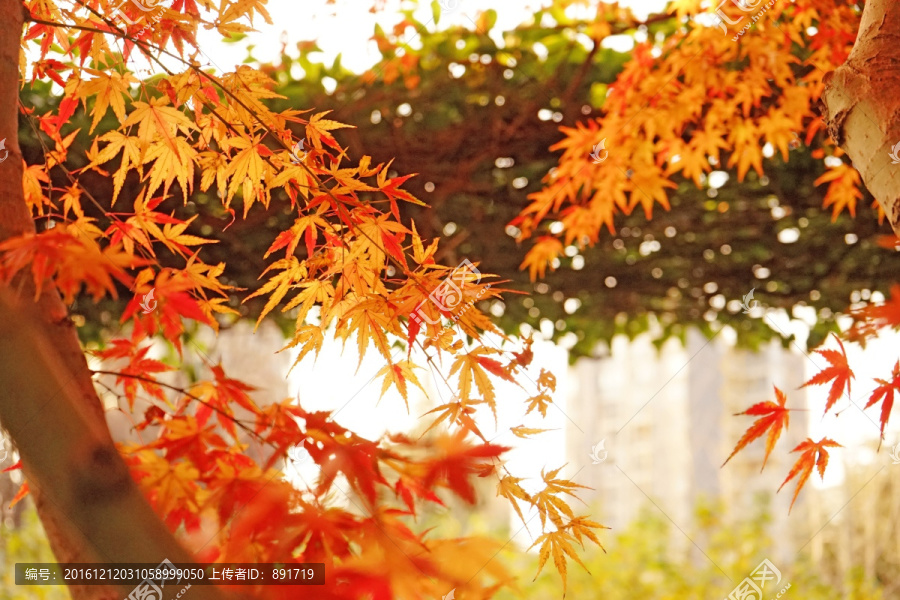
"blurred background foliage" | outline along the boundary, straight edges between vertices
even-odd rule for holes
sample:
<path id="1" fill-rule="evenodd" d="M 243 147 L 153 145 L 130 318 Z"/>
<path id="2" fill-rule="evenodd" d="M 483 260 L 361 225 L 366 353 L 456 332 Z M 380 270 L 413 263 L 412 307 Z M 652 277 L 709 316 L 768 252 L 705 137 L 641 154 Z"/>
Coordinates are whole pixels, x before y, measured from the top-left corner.
<path id="1" fill-rule="evenodd" d="M 658 600 L 713 599 L 724 598 L 767 557 L 781 571 L 782 579 L 777 587 L 769 583 L 765 589 L 765 599 L 774 598 L 778 591 L 791 584 L 783 597 L 807 600 L 831 600 L 838 597 L 831 581 L 838 574 L 827 572 L 827 563 L 814 563 L 801 559 L 788 566 L 773 558 L 774 542 L 765 535 L 766 512 L 762 510 L 741 523 L 726 524 L 717 516 L 722 513 L 713 506 L 697 507 L 692 527 L 682 532 L 656 510 L 649 508 L 625 530 L 618 533 L 607 547 L 607 554 L 593 550 L 586 553 L 584 562 L 589 572 L 573 564 L 569 571 L 569 596 L 581 599 L 628 600 L 639 598 Z M 517 600 L 521 598 L 548 599 L 558 596 L 558 575 L 545 571 L 533 583 L 522 580 L 520 595 L 505 590 L 496 596 L 498 600 Z M 884 600 L 881 592 L 866 582 L 858 571 L 842 575 L 846 580 L 847 600 Z M 531 573 L 536 567 L 536 556 L 520 554 L 514 573 Z M 698 541 L 698 548 L 690 540 Z"/>
<path id="2" fill-rule="evenodd" d="M 670 600 L 726 598 L 729 592 L 767 557 L 782 572 L 779 589 L 791 583 L 784 597 L 806 600 L 888 600 L 880 588 L 865 580 L 861 568 L 855 566 L 849 570 L 837 570 L 831 560 L 810 561 L 806 554 L 802 554 L 788 566 L 772 556 L 777 542 L 767 535 L 768 507 L 760 501 L 757 511 L 739 523 L 725 522 L 721 516 L 723 507 L 701 503 L 695 511 L 694 522 L 682 531 L 657 511 L 649 507 L 625 530 L 603 534 L 606 553 L 591 545 L 581 555 L 588 572 L 574 563 L 570 564 L 567 597 L 580 599 L 627 600 L 635 599 Z M 33 508 L 28 502 L 18 529 L 0 525 L 0 600 L 61 600 L 68 597 L 64 588 L 57 586 L 14 586 L 13 572 L 14 562 L 55 562 Z M 547 600 L 561 598 L 559 577 L 549 565 L 532 583 L 532 574 L 537 572 L 537 552 L 524 553 L 512 542 L 496 557 L 516 578 L 514 585 L 498 592 L 496 600 Z M 499 520 L 490 516 L 490 511 L 465 511 L 460 507 L 423 516 L 423 525 L 434 527 L 435 535 L 461 535 L 488 534 L 502 544 L 515 535 L 515 543 L 521 543 L 528 538 L 521 529 L 497 528 Z"/>
<path id="3" fill-rule="evenodd" d="M 0 600 L 64 600 L 70 598 L 64 587 L 57 586 L 19 586 L 15 585 L 14 568 L 15 562 L 56 563 L 56 559 L 51 551 L 36 511 L 29 500 L 25 508 L 18 510 L 6 519 L 0 518 Z"/>
<path id="4" fill-rule="evenodd" d="M 671 195 L 672 211 L 657 210 L 649 222 L 641 210 L 616 220 L 617 232 L 604 234 L 598 244 L 581 254 L 572 246 L 557 270 L 534 284 L 519 268 L 528 246 L 515 244 L 513 220 L 558 158 L 549 148 L 561 138 L 559 126 L 572 126 L 598 115 L 608 90 L 630 54 L 591 44 L 592 22 L 572 20 L 549 8 L 512 31 L 496 32 L 494 11 L 486 11 L 468 28 L 419 23 L 408 10 L 398 28 L 373 32 L 383 59 L 365 74 L 351 73 L 338 60 L 325 65 L 314 41 L 284 48 L 280 63 L 264 67 L 285 99 L 271 101 L 275 109 L 331 110 L 334 119 L 357 126 L 338 133 L 354 160 L 367 153 L 377 162 L 391 161 L 394 172 L 420 174 L 406 186 L 430 207 L 403 206 L 404 220 L 414 219 L 422 236 L 447 236 L 437 260 L 454 265 L 466 257 L 507 282 L 504 287 L 526 293 L 483 305 L 506 331 L 518 333 L 522 323 L 551 330 L 555 339 L 566 337 L 574 360 L 620 332 L 633 336 L 652 328 L 660 342 L 695 325 L 709 335 L 741 311 L 740 299 L 752 289 L 761 305 L 791 310 L 799 306 L 811 306 L 817 316 L 808 344 L 815 347 L 835 326 L 835 319 L 849 304 L 886 290 L 900 263 L 888 226 L 879 224 L 867 196 L 855 220 L 843 215 L 834 220 L 822 207 L 824 190 L 812 184 L 822 173 L 821 162 L 810 159 L 818 139 L 805 140 L 801 131 L 787 164 L 776 154 L 765 162 L 766 178 L 752 173 L 739 185 L 734 174 L 702 189 L 684 180 Z M 254 276 L 265 268 L 264 254 L 276 231 L 292 219 L 287 203 L 275 201 L 267 211 L 259 206 L 219 235 L 220 244 L 203 248 L 205 261 L 227 260 L 235 286 L 252 290 L 259 285 Z M 211 236 L 232 220 L 217 200 L 196 187 L 188 208 L 199 216 L 192 228 Z M 626 12 L 612 10 L 608 17 L 614 32 L 639 38 L 669 35 L 678 24 L 666 16 L 651 17 L 649 26 L 634 27 Z M 122 308 L 114 303 L 97 306 L 85 298 L 74 305 L 72 316 L 106 328 L 113 325 Z M 735 324 L 739 345 L 753 348 L 779 334 L 758 317 Z M 21 119 L 20 141 L 28 163 L 41 161 L 48 139 Z M 56 101 L 40 81 L 20 93 L 24 106 L 45 108 Z M 110 199 L 112 181 L 98 173 L 85 173 L 81 180 L 95 198 Z M 72 122 L 81 129 L 74 146 L 89 144 L 89 120 L 81 109 Z M 132 173 L 119 202 L 130 203 L 136 189 Z M 142 94 L 162 95 L 159 76 L 150 80 Z M 97 136 L 118 125 L 111 112 L 97 128 Z M 71 152 L 69 169 L 84 167 L 82 152 Z M 262 301 L 241 306 L 245 316 L 257 315 Z M 88 326 L 79 330 L 88 337 L 100 335 L 100 329 Z"/>

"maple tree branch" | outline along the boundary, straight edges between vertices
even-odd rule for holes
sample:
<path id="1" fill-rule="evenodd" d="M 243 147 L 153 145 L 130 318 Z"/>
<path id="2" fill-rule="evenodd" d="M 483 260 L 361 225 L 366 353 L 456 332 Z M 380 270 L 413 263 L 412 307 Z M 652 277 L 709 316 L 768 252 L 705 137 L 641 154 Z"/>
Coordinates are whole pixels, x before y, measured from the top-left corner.
<path id="1" fill-rule="evenodd" d="M 593 46 L 588 53 L 585 59 L 580 66 L 576 76 L 571 79 L 567 88 L 562 95 L 562 102 L 569 103 L 589 71 L 593 60 L 600 48 L 600 40 L 593 39 Z"/>
<path id="2" fill-rule="evenodd" d="M 94 27 L 74 24 L 62 23 L 40 19 L 33 16 L 29 15 L 27 19 L 28 22 L 61 28 L 78 30 L 104 34 L 119 37 L 133 41 L 139 41 L 125 36 L 118 36 L 115 31 L 105 30 Z"/>
<path id="3" fill-rule="evenodd" d="M 89 189 L 80 183 L 80 179 L 76 178 L 64 162 L 59 161 L 55 166 L 61 169 L 68 180 L 72 185 L 77 185 L 79 189 L 103 215 L 109 217 L 110 222 L 120 224 L 125 231 L 125 222 L 118 218 L 118 214 L 106 210 Z M 51 152 L 40 133 L 39 129 L 35 125 L 33 115 L 28 114 L 20 100 L 19 101 L 19 107 L 21 112 L 27 116 L 26 120 L 32 130 L 35 140 L 40 144 L 45 156 Z M 63 222 L 67 222 L 70 220 L 63 214 L 55 215 L 50 211 L 44 216 L 48 219 L 55 218 Z M 143 253 L 144 257 L 150 259 L 152 256 L 141 244 L 136 244 L 136 248 Z M 47 183 L 48 190 L 59 189 L 52 187 L 52 182 Z"/>
<path id="4" fill-rule="evenodd" d="M 217 86 L 224 93 L 256 119 L 262 128 L 285 149 L 289 149 L 276 133 L 248 106 L 232 92 L 226 88 L 218 78 L 203 71 L 195 65 L 186 61 L 181 57 L 162 48 L 154 47 L 161 53 L 179 61 L 202 78 L 206 78 Z M 399 271 L 404 272 L 414 281 L 416 286 L 425 294 L 429 293 L 414 273 L 405 269 L 402 263 L 366 232 L 358 227 L 353 227 L 354 231 L 367 239 L 375 246 L 381 249 L 385 256 L 396 266 Z M 304 163 L 299 163 L 326 194 L 334 201 L 336 209 L 339 213 L 341 208 L 346 209 L 330 188 Z M 204 106 L 235 134 L 240 135 L 239 131 L 229 122 L 222 117 L 210 101 L 203 100 Z M 95 30 L 98 32 L 128 39 L 139 46 L 144 45 L 143 41 L 128 37 L 125 33 L 117 34 L 111 31 Z M 170 76 L 175 76 L 157 57 L 144 50 L 145 55 L 153 61 Z M 110 26 L 114 26 L 112 22 L 91 7 L 85 7 Z M 342 237 L 331 222 L 326 221 L 337 239 L 346 244 Z M 63 27 L 68 25 L 50 22 L 44 22 L 49 25 Z M 269 157 L 263 157 L 272 167 L 277 169 Z M 348 212 L 347 222 L 353 223 Z M 116 31 L 123 31 L 116 26 Z"/>
<path id="5" fill-rule="evenodd" d="M 180 387 L 140 375 L 106 370 L 92 370 L 92 373 L 106 375 L 129 378 L 155 385 L 161 386 L 184 395 L 200 403 L 221 415 L 227 417 L 239 427 L 244 430 L 249 434 L 257 438 L 260 442 L 267 443 L 275 447 L 276 445 L 262 437 L 257 433 L 245 425 L 241 420 L 186 390 Z"/>

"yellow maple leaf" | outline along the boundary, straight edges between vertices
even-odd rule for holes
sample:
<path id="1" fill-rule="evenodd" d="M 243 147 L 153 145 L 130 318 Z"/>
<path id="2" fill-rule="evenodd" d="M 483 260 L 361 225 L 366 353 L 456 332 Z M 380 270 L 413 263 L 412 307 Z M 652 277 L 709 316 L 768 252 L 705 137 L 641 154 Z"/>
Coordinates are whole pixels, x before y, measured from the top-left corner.
<path id="1" fill-rule="evenodd" d="M 254 330 L 258 327 L 264 317 L 281 301 L 292 286 L 306 278 L 308 269 L 295 257 L 291 257 L 277 261 L 265 269 L 263 275 L 271 270 L 280 270 L 281 272 L 273 276 L 259 289 L 248 296 L 244 301 L 266 294 L 271 294 L 258 319 Z"/>
<path id="2" fill-rule="evenodd" d="M 89 80 L 83 80 L 78 87 L 78 95 L 84 102 L 88 97 L 95 96 L 94 106 L 91 112 L 93 119 L 89 133 L 92 133 L 111 106 L 120 123 L 126 119 L 125 104 L 126 99 L 130 100 L 129 86 L 139 82 L 130 72 L 121 73 L 114 70 L 108 72 L 101 70 L 85 68 L 86 72 L 95 77 Z"/>
<path id="3" fill-rule="evenodd" d="M 550 429 L 545 429 L 529 428 L 522 426 L 519 426 L 511 428 L 512 433 L 518 437 L 522 438 L 526 438 L 531 435 L 536 435 L 545 432 L 554 430 Z"/>
<path id="4" fill-rule="evenodd" d="M 450 373 L 451 377 L 459 371 L 459 381 L 460 399 L 465 402 L 471 400 L 472 383 L 474 382 L 485 401 L 495 410 L 496 401 L 493 383 L 479 360 L 492 353 L 488 348 L 481 346 L 468 352 L 461 354 L 455 358 Z"/>
<path id="5" fill-rule="evenodd" d="M 383 397 L 392 384 L 394 385 L 400 393 L 406 403 L 407 410 L 409 410 L 407 386 L 406 382 L 409 381 L 425 393 L 425 389 L 421 385 L 414 372 L 413 369 L 418 367 L 413 363 L 408 360 L 402 360 L 394 364 L 388 363 L 376 374 L 376 378 L 384 376 L 380 398 Z"/>
<path id="6" fill-rule="evenodd" d="M 124 128 L 138 124 L 138 137 L 145 148 L 159 136 L 175 153 L 179 152 L 174 140 L 178 132 L 185 134 L 197 128 L 192 121 L 182 112 L 168 105 L 168 98 L 164 96 L 157 98 L 151 98 L 149 103 L 134 101 L 134 108 L 123 124 Z"/>
<path id="7" fill-rule="evenodd" d="M 513 507 L 522 522 L 525 523 L 525 519 L 516 499 L 529 503 L 531 502 L 531 497 L 520 487 L 519 482 L 523 479 L 513 477 L 509 475 L 502 477 L 498 485 L 497 495 L 506 498 Z"/>
<path id="8" fill-rule="evenodd" d="M 539 565 L 538 572 L 535 576 L 535 581 L 552 553 L 555 568 L 562 578 L 563 588 L 563 597 L 565 597 L 567 586 L 567 568 L 566 557 L 572 558 L 589 573 L 590 573 L 571 545 L 572 536 L 566 531 L 558 530 L 541 535 L 531 547 L 541 544 L 539 555 Z"/>
<path id="9" fill-rule="evenodd" d="M 314 351 L 317 357 L 324 342 L 324 332 L 321 327 L 314 325 L 306 325 L 296 330 L 292 340 L 283 350 L 295 347 L 302 344 L 302 348 L 293 366 L 296 366 L 310 351 Z"/>
<path id="10" fill-rule="evenodd" d="M 545 274 L 547 266 L 551 266 L 551 270 L 556 270 L 553 266 L 553 260 L 556 259 L 563 253 L 564 249 L 562 242 L 554 237 L 546 236 L 542 236 L 528 252 L 524 260 L 519 268 L 522 269 L 528 268 L 531 281 L 536 281 L 537 278 L 543 278 Z"/>

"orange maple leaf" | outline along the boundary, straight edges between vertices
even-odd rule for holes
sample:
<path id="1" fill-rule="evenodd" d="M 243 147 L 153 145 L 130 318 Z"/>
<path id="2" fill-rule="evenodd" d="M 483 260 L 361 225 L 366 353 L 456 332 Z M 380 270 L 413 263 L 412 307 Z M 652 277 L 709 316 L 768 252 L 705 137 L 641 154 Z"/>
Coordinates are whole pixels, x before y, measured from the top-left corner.
<path id="1" fill-rule="evenodd" d="M 551 266 L 551 270 L 555 270 L 553 260 L 562 254 L 564 249 L 562 242 L 551 236 L 542 236 L 528 252 L 524 260 L 519 267 L 522 271 L 527 267 L 529 270 L 529 275 L 532 282 L 544 277 L 547 266 Z"/>
<path id="2" fill-rule="evenodd" d="M 849 365 L 844 346 L 840 339 L 834 336 L 840 346 L 841 351 L 829 349 L 815 351 L 827 359 L 831 365 L 822 370 L 800 387 L 805 387 L 809 385 L 822 385 L 830 381 L 834 380 L 827 399 L 825 410 L 826 414 L 840 396 L 846 385 L 848 396 L 850 392 L 850 382 L 855 376 Z"/>
<path id="3" fill-rule="evenodd" d="M 820 478 L 824 478 L 824 474 L 829 458 L 829 454 L 825 447 L 842 447 L 838 443 L 828 438 L 824 438 L 818 442 L 814 442 L 810 437 L 796 447 L 792 452 L 802 452 L 801 456 L 794 465 L 786 478 L 779 488 L 779 491 L 792 479 L 799 474 L 797 485 L 789 510 L 791 510 L 801 490 L 811 474 L 814 467 L 818 468 Z"/>
<path id="4" fill-rule="evenodd" d="M 764 467 L 771 452 L 780 436 L 782 430 L 788 427 L 790 409 L 785 408 L 786 398 L 785 393 L 774 385 L 777 402 L 768 401 L 757 403 L 738 415 L 760 416 L 741 438 L 731 454 L 722 465 L 723 466 L 738 452 L 750 443 L 760 437 L 768 430 L 769 434 L 766 444 L 766 452 L 761 471 Z"/>

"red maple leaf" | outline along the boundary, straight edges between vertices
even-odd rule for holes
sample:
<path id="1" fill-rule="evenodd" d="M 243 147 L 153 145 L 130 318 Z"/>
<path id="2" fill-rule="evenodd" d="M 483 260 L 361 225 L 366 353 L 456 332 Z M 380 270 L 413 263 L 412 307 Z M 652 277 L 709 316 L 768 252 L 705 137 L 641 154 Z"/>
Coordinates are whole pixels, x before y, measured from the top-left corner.
<path id="1" fill-rule="evenodd" d="M 755 404 L 745 411 L 736 415 L 743 415 L 760 416 L 741 438 L 731 454 L 722 465 L 723 466 L 739 451 L 753 441 L 759 438 L 768 430 L 769 434 L 766 444 L 766 452 L 761 471 L 764 467 L 771 452 L 780 436 L 782 430 L 789 426 L 789 409 L 785 408 L 786 397 L 783 391 L 774 386 L 777 402 L 767 401 Z"/>
<path id="2" fill-rule="evenodd" d="M 877 402 L 882 401 L 882 407 L 880 419 L 881 423 L 881 437 L 883 438 L 884 431 L 890 415 L 894 401 L 894 395 L 895 391 L 900 390 L 900 360 L 898 360 L 893 369 L 892 374 L 892 379 L 888 381 L 876 378 L 875 381 L 880 384 L 872 393 L 865 408 L 869 408 Z"/>
<path id="3" fill-rule="evenodd" d="M 475 474 L 485 476 L 493 471 L 493 461 L 510 448 L 485 443 L 477 445 L 470 445 L 463 442 L 468 432 L 460 431 L 456 435 L 441 438 L 437 444 L 443 451 L 443 455 L 427 463 L 427 471 L 423 479 L 423 487 L 427 489 L 442 484 L 449 488 L 461 498 L 471 504 L 475 504 L 476 498 L 475 490 L 470 480 L 470 475 Z"/>
<path id="4" fill-rule="evenodd" d="M 823 385 L 833 380 L 832 386 L 829 393 L 825 409 L 826 414 L 840 396 L 846 385 L 848 396 L 850 392 L 850 382 L 855 376 L 848 363 L 845 349 L 840 339 L 835 337 L 839 344 L 841 351 L 829 349 L 815 351 L 827 359 L 831 365 L 815 375 L 801 387 L 812 385 Z"/>
<path id="5" fill-rule="evenodd" d="M 814 467 L 818 468 L 820 478 L 824 478 L 824 474 L 829 458 L 829 454 L 825 447 L 842 447 L 838 443 L 828 438 L 824 438 L 818 442 L 814 442 L 810 437 L 796 447 L 792 452 L 802 452 L 801 456 L 794 465 L 786 478 L 779 488 L 779 491 L 792 479 L 799 474 L 795 491 L 790 507 L 789 512 L 806 482 L 811 474 Z"/>

